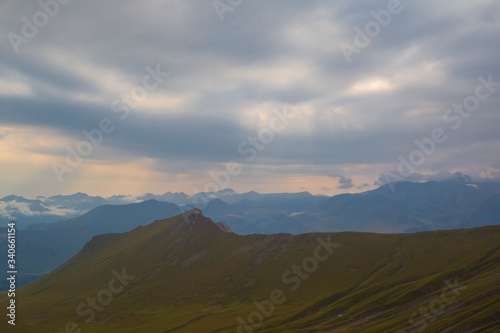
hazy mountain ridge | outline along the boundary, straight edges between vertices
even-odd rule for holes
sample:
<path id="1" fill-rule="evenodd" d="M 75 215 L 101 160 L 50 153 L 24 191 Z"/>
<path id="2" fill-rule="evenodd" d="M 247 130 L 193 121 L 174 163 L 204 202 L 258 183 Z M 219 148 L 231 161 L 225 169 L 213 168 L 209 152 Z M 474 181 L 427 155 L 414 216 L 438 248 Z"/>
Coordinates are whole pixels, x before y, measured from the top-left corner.
<path id="1" fill-rule="evenodd" d="M 307 193 L 280 195 L 260 195 L 261 200 L 242 199 L 232 204 L 217 198 L 196 206 L 209 216 L 237 234 L 251 234 L 256 233 L 271 234 L 284 232 L 294 234 L 314 232 L 353 231 L 376 232 L 413 232 L 427 230 L 465 228 L 500 224 L 500 183 L 487 182 L 469 185 L 468 180 L 455 179 L 443 182 L 411 183 L 397 183 L 383 186 L 378 189 L 358 194 L 345 194 L 332 197 L 313 196 Z M 23 266 L 19 276 L 19 285 L 28 283 L 50 271 L 78 252 L 93 236 L 100 234 L 125 232 L 144 224 L 173 216 L 193 208 L 189 205 L 180 206 L 151 199 L 143 202 L 124 205 L 108 205 L 100 206 L 78 217 L 57 222 L 34 224 L 23 230 L 18 230 L 19 259 Z M 95 203 L 94 198 L 90 198 L 78 207 Z M 5 254 L 7 244 L 0 239 L 0 248 Z M 32 203 L 29 199 L 11 197 L 6 200 L 18 199 Z M 0 283 L 0 290 L 5 290 L 7 281 Z M 248 194 L 253 198 L 259 198 L 256 192 Z M 88 198 L 83 193 L 75 197 Z M 225 196 L 234 191 L 226 190 Z M 66 197 L 61 199 L 71 202 Z"/>
<path id="2" fill-rule="evenodd" d="M 250 314 L 258 309 L 254 302 L 265 305 L 273 290 L 281 290 L 284 301 L 274 305 L 272 315 L 264 316 L 261 324 L 252 323 L 259 332 L 317 332 L 321 331 L 416 332 L 424 323 L 430 331 L 468 331 L 495 332 L 499 327 L 497 311 L 500 300 L 498 281 L 500 274 L 500 227 L 486 227 L 467 230 L 437 231 L 412 234 L 386 235 L 362 233 L 249 235 L 244 237 L 224 230 L 196 209 L 185 214 L 139 227 L 127 233 L 96 236 L 74 257 L 58 269 L 18 291 L 18 301 L 23 304 L 23 321 L 13 329 L 20 332 L 59 331 L 70 321 L 86 332 L 211 332 L 246 331 L 239 318 L 246 323 Z M 95 297 L 114 275 L 113 271 L 125 273 L 129 279 L 122 291 L 93 315 L 78 315 L 76 308 L 89 297 Z M 299 279 L 298 287 L 292 291 L 293 281 L 284 282 L 282 275 L 317 251 L 319 239 L 328 244 L 338 244 L 333 248 L 323 247 L 319 254 L 328 257 L 317 264 L 317 269 L 309 271 L 307 279 Z M 449 292 L 447 282 L 455 285 L 455 295 L 434 320 L 430 321 L 419 315 L 419 308 L 425 308 L 443 292 Z M 0 297 L 0 304 L 4 305 L 6 297 L 4 292 Z"/>
<path id="3" fill-rule="evenodd" d="M 20 266 L 18 278 L 18 286 L 28 283 L 45 274 L 58 266 L 82 249 L 83 245 L 96 235 L 129 231 L 143 224 L 147 224 L 157 220 L 177 215 L 181 212 L 175 204 L 150 200 L 144 202 L 126 205 L 108 205 L 100 206 L 81 216 L 69 220 L 51 223 L 33 225 L 24 230 L 18 230 L 16 239 L 17 247 L 17 258 Z M 7 253 L 7 242 L 0 241 L 0 248 L 3 253 Z M 6 290 L 7 281 L 1 281 L 0 290 Z"/>
<path id="4" fill-rule="evenodd" d="M 239 194 L 231 189 L 225 189 L 215 192 L 203 192 L 195 194 L 191 196 L 181 192 L 167 192 L 161 195 L 157 195 L 149 193 L 140 196 L 120 195 L 116 195 L 106 198 L 98 196 L 90 196 L 84 193 L 78 193 L 70 195 L 58 195 L 50 197 L 44 197 L 40 196 L 35 199 L 27 199 L 21 196 L 10 195 L 0 199 L 0 226 L 5 227 L 7 223 L 14 219 L 17 223 L 19 229 L 23 229 L 31 225 L 42 223 L 50 223 L 73 218 L 84 214 L 91 210 L 100 206 L 109 204 L 116 205 L 126 205 L 151 200 L 172 203 L 182 207 L 184 211 L 188 210 L 195 206 L 203 206 L 211 200 L 216 199 L 221 199 L 228 203 L 235 203 L 244 200 L 251 200 L 261 202 L 269 198 L 283 198 L 281 199 L 313 197 L 309 192 L 289 193 L 261 194 L 253 191 L 246 193 Z"/>
<path id="5" fill-rule="evenodd" d="M 421 183 L 401 182 L 383 185 L 377 189 L 356 194 L 342 194 L 331 197 L 320 195 L 313 195 L 308 192 L 262 194 L 252 191 L 240 194 L 230 189 L 201 193 L 190 196 L 182 192 L 167 192 L 162 195 L 147 194 L 137 197 L 121 195 L 107 198 L 93 197 L 80 193 L 68 196 L 57 196 L 32 200 L 14 196 L 10 196 L 0 199 L 0 213 L 4 212 L 3 227 L 10 220 L 4 205 L 11 205 L 11 217 L 18 220 L 18 228 L 25 228 L 29 225 L 64 220 L 82 215 L 92 209 L 105 204 L 123 205 L 150 200 L 154 200 L 176 204 L 183 211 L 195 208 L 203 209 L 207 214 L 216 220 L 225 221 L 235 232 L 239 234 L 288 232 L 292 233 L 340 231 L 408 232 L 478 226 L 468 218 L 474 214 L 488 215 L 488 221 L 495 221 L 494 208 L 483 204 L 493 196 L 500 193 L 500 181 L 473 181 L 467 176 L 457 172 L 451 179 Z M 478 208 L 484 211 L 475 213 Z"/>
<path id="6" fill-rule="evenodd" d="M 107 204 L 107 201 L 101 197 L 93 197 L 83 193 L 76 193 L 76 194 L 64 196 L 60 195 L 49 197 L 38 197 L 35 199 L 27 199 L 23 197 L 14 195 L 10 195 L 0 199 L 0 226 L 5 227 L 7 223 L 14 219 L 17 223 L 17 229 L 23 229 L 34 224 L 55 222 L 61 220 L 79 216 L 101 205 Z"/>
<path id="7" fill-rule="evenodd" d="M 247 234 L 256 232 L 269 234 L 280 232 L 287 232 L 296 234 L 315 231 L 320 232 L 353 231 L 394 233 L 473 227 L 500 223 L 498 196 L 500 192 L 500 182 L 491 181 L 471 184 L 460 178 L 440 182 L 436 181 L 421 183 L 402 182 L 384 185 L 377 189 L 357 194 L 343 194 L 331 197 L 314 197 L 284 200 L 278 199 L 269 199 L 262 202 L 243 200 L 231 205 L 227 205 L 215 200 L 201 207 L 208 215 L 217 220 L 224 220 L 236 233 Z"/>

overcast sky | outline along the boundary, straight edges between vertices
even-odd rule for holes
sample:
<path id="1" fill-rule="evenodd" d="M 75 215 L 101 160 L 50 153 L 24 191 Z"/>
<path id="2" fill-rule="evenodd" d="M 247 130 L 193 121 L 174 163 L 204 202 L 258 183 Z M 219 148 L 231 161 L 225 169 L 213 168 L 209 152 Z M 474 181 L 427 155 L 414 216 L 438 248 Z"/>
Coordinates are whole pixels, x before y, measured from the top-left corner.
<path id="1" fill-rule="evenodd" d="M 500 65 L 500 6 L 496 0 L 395 1 L 210 1 L 72 1 L 54 6 L 54 0 L 42 0 L 43 6 L 36 1 L 3 1 L 0 5 L 0 196 L 16 194 L 30 197 L 81 192 L 97 195 L 156 193 L 181 190 L 189 194 L 213 188 L 211 176 L 232 167 L 233 175 L 219 177 L 222 184 L 239 191 L 292 192 L 307 191 L 329 195 L 373 189 L 387 180 L 387 172 L 413 180 L 424 180 L 459 171 L 475 177 L 496 178 L 500 177 Z M 82 131 L 93 131 L 95 143 L 89 143 Z M 68 149 L 79 155 L 67 161 Z M 420 148 L 414 141 L 418 139 L 427 144 Z"/>

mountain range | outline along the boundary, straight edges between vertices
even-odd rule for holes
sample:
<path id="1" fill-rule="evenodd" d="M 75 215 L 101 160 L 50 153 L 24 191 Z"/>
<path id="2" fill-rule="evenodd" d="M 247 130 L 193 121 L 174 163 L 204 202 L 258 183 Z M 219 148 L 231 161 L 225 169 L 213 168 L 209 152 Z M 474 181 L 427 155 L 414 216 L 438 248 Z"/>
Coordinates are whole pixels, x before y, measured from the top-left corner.
<path id="1" fill-rule="evenodd" d="M 24 229 L 32 225 L 65 220 L 79 216 L 104 204 L 123 205 L 150 200 L 173 203 L 182 211 L 198 208 L 214 219 L 224 221 L 238 234 L 286 232 L 290 233 L 348 231 L 396 232 L 409 232 L 466 227 L 498 223 L 498 203 L 500 199 L 500 182 L 491 180 L 473 181 L 465 175 L 458 173 L 453 178 L 443 181 L 434 181 L 422 183 L 398 182 L 384 185 L 374 190 L 356 194 L 342 194 L 331 197 L 310 194 L 310 192 L 262 194 L 253 191 L 239 194 L 230 189 L 213 192 L 198 193 L 191 196 L 181 192 L 177 193 L 168 192 L 162 195 L 147 194 L 137 197 L 123 195 L 106 198 L 89 196 L 82 193 L 66 196 L 60 195 L 48 198 L 38 197 L 35 201 L 16 196 L 10 196 L 0 199 L 0 226 L 5 226 L 11 220 L 16 220 L 18 229 Z M 480 220 L 474 217 L 481 216 Z"/>
<path id="2" fill-rule="evenodd" d="M 33 224 L 55 222 L 61 220 L 79 216 L 96 207 L 107 204 L 107 201 L 101 197 L 95 197 L 82 193 L 77 193 L 72 195 L 60 195 L 49 197 L 44 197 L 40 196 L 35 199 L 27 199 L 21 196 L 10 195 L 0 199 L 0 226 L 5 228 L 6 224 L 14 219 L 17 223 L 17 228 L 23 229 Z"/>
<path id="3" fill-rule="evenodd" d="M 283 232 L 293 233 L 351 231 L 394 233 L 473 227 L 500 223 L 500 182 L 492 181 L 474 182 L 463 176 L 440 182 L 435 181 L 422 183 L 400 182 L 383 185 L 377 189 L 357 194 L 343 194 L 331 197 L 308 196 L 285 199 L 277 197 L 259 201 L 245 199 L 232 204 L 216 199 L 209 201 L 207 205 L 197 206 L 212 218 L 225 221 L 237 234 L 263 233 L 268 234 Z"/>
<path id="4" fill-rule="evenodd" d="M 184 210 L 188 210 L 196 205 L 202 206 L 215 199 L 222 199 L 228 203 L 233 203 L 244 200 L 263 201 L 272 198 L 290 199 L 295 198 L 304 198 L 315 197 L 308 192 L 292 193 L 261 194 L 253 191 L 241 194 L 236 193 L 233 189 L 225 189 L 215 192 L 201 192 L 190 196 L 182 192 L 168 192 L 162 195 L 157 195 L 149 193 L 140 196 L 120 195 L 116 195 L 106 198 L 98 196 L 90 196 L 84 193 L 78 193 L 70 195 L 58 195 L 50 197 L 46 197 L 40 196 L 35 199 L 27 199 L 21 196 L 10 195 L 0 199 L 0 227 L 5 227 L 9 221 L 16 220 L 18 229 L 24 229 L 31 225 L 42 223 L 49 223 L 69 219 L 80 216 L 97 207 L 108 204 L 117 205 L 125 205 L 150 200 L 173 203 L 181 207 L 185 206 Z M 316 197 L 326 197 L 318 194 Z"/>
<path id="5" fill-rule="evenodd" d="M 345 194 L 332 197 L 314 196 L 306 192 L 293 194 L 260 194 L 253 192 L 239 195 L 230 189 L 212 195 L 241 200 L 231 204 L 219 198 L 212 199 L 206 204 L 180 206 L 152 199 L 132 204 L 99 206 L 78 217 L 49 223 L 37 223 L 17 231 L 18 256 L 21 267 L 17 285 L 24 285 L 46 274 L 77 253 L 92 237 L 100 234 L 125 232 L 158 220 L 171 217 L 194 208 L 200 209 L 215 221 L 222 221 L 236 234 L 262 234 L 354 231 L 386 233 L 404 233 L 431 230 L 466 228 L 500 224 L 500 183 L 489 181 L 471 184 L 469 179 L 460 178 L 439 182 L 416 183 L 404 182 L 385 185 L 375 190 L 357 194 Z M 69 197 L 59 196 L 43 200 L 73 210 L 79 209 L 83 211 L 103 201 L 97 197 L 90 197 L 84 194 L 79 194 Z M 6 232 L 0 228 L 0 250 L 6 254 L 7 244 L 1 237 Z M 6 290 L 8 282 L 3 279 L 0 283 L 0 290 Z M 45 207 L 35 202 L 26 202 L 34 207 Z M 9 199 L 30 201 L 17 196 Z"/>
<path id="6" fill-rule="evenodd" d="M 1 331 L 18 332 L 159 332 L 456 332 L 498 332 L 500 325 L 499 307 L 500 301 L 500 226 L 493 226 L 470 229 L 422 232 L 409 234 L 380 234 L 355 232 L 259 235 L 238 235 L 207 217 L 197 208 L 183 214 L 136 228 L 126 233 L 95 236 L 74 256 L 57 269 L 16 291 L 16 301 L 22 311 L 22 318 L 16 326 L 7 326 L 6 319 L 0 322 Z M 0 293 L 0 307 L 6 308 L 8 300 L 6 293 Z"/>

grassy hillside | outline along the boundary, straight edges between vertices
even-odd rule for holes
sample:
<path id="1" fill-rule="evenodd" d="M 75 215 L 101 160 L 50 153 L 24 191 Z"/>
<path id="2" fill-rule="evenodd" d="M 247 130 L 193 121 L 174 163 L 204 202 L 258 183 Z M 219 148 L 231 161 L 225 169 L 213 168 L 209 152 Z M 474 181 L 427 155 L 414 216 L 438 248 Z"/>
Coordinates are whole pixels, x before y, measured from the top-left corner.
<path id="1" fill-rule="evenodd" d="M 64 332 L 67 324 L 70 332 L 150 332 L 435 332 L 497 332 L 500 328 L 500 227 L 496 226 L 464 230 L 441 231 L 391 235 L 347 232 L 328 234 L 306 234 L 294 236 L 289 234 L 240 236 L 226 231 L 194 209 L 187 214 L 156 222 L 122 234 L 110 234 L 94 237 L 83 250 L 58 269 L 19 290 L 17 294 L 18 318 L 14 329 L 3 320 L 0 324 L 1 331 L 24 332 Z M 7 298 L 4 292 L 0 296 L 0 306 L 5 309 Z M 90 306 L 89 299 L 96 298 L 96 304 Z"/>

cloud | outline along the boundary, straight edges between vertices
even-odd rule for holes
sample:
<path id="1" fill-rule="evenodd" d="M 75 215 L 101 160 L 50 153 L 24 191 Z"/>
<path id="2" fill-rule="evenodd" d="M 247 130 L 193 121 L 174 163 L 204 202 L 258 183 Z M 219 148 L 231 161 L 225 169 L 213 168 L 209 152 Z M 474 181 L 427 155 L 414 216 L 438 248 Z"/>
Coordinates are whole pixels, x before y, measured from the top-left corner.
<path id="1" fill-rule="evenodd" d="M 425 174 L 414 173 L 407 177 L 400 177 L 397 171 L 387 172 L 380 175 L 373 185 L 376 186 L 381 186 L 391 182 L 405 181 L 414 182 L 445 181 L 453 179 L 460 180 L 465 180 L 469 179 L 473 182 L 478 182 L 486 180 L 500 180 L 500 173 L 481 171 L 469 171 L 465 173 L 460 171 L 441 170 L 440 172 Z"/>
<path id="2" fill-rule="evenodd" d="M 68 208 L 61 208 L 57 206 L 48 206 L 46 207 L 50 210 L 48 212 L 44 212 L 43 215 L 55 215 L 64 217 L 65 216 L 69 216 L 82 215 L 88 212 L 91 209 L 85 209 L 81 210 Z"/>
<path id="3" fill-rule="evenodd" d="M 56 215 L 61 217 L 70 216 L 81 215 L 89 211 L 87 210 L 79 210 L 67 208 L 61 208 L 57 206 L 47 206 L 39 203 L 34 205 L 27 202 L 19 202 L 15 200 L 6 202 L 0 201 L 0 216 L 6 219 L 15 219 L 15 216 L 23 215 L 24 216 Z"/>
<path id="4" fill-rule="evenodd" d="M 356 186 L 352 183 L 352 179 L 350 178 L 345 178 L 344 176 L 340 176 L 339 181 L 339 186 L 336 188 L 341 189 L 350 189 L 354 187 Z"/>
<path id="5" fill-rule="evenodd" d="M 387 8 L 387 1 L 358 2 L 302 1 L 251 1 L 228 12 L 222 24 L 210 2 L 203 4 L 180 0 L 154 1 L 138 4 L 131 1 L 73 2 L 60 8 L 60 12 L 15 54 L 7 37 L 0 41 L 0 97 L 2 126 L 19 131 L 34 129 L 60 138 L 61 144 L 42 147 L 35 144 L 17 148 L 13 158 L 2 162 L 8 174 L 21 173 L 18 178 L 0 176 L 5 195 L 20 188 L 25 191 L 50 189 L 70 191 L 79 184 L 96 183 L 94 170 L 109 170 L 119 165 L 130 171 L 138 162 L 148 166 L 148 184 L 176 184 L 172 190 L 190 191 L 180 185 L 198 181 L 230 160 L 239 160 L 247 168 L 233 182 L 236 189 L 249 189 L 251 183 L 263 183 L 274 177 L 281 177 L 274 187 L 293 177 L 300 191 L 300 180 L 314 184 L 307 188 L 320 192 L 324 178 L 346 173 L 362 183 L 383 183 L 377 179 L 382 172 L 397 169 L 399 155 L 407 157 L 416 147 L 413 140 L 429 136 L 436 127 L 446 128 L 449 138 L 415 173 L 434 174 L 444 170 L 460 169 L 466 173 L 486 171 L 485 177 L 500 171 L 500 115 L 497 111 L 500 100 L 500 89 L 482 103 L 479 110 L 466 119 L 461 129 L 453 131 L 443 119 L 443 112 L 475 91 L 478 77 L 490 75 L 500 82 L 499 43 L 500 9 L 494 1 L 401 2 L 404 9 L 348 64 L 339 46 L 342 42 L 353 43 L 356 27 L 363 27 L 374 18 L 369 13 Z M 50 166 L 53 161 L 65 161 L 65 144 L 74 145 L 85 138 L 81 131 L 96 129 L 103 118 L 110 118 L 117 127 L 69 177 L 68 183 L 58 184 Z M 300 114 L 300 119 L 279 132 L 250 165 L 238 152 L 238 145 L 266 127 L 273 109 L 286 107 Z M 157 66 L 171 74 L 123 121 L 110 107 L 114 100 L 132 92 L 143 80 L 147 66 Z M 2 31 L 21 33 L 23 16 L 32 17 L 40 8 L 37 2 L 14 2 L 1 5 L 0 18 Z M 40 168 L 19 168 L 23 152 L 39 162 Z M 109 180 L 95 191 L 106 191 L 120 185 L 119 179 Z M 338 190 L 359 189 L 353 182 L 339 184 Z M 33 130 L 29 142 L 39 142 L 37 134 Z M 300 173 L 283 172 L 293 165 Z M 361 170 L 351 175 L 349 170 Z"/>
<path id="6" fill-rule="evenodd" d="M 7 130 L 0 130 L 0 140 L 8 136 L 8 135 L 12 134 L 12 132 Z"/>
<path id="7" fill-rule="evenodd" d="M 357 189 L 359 190 L 364 189 L 371 186 L 367 183 L 365 183 L 363 184 L 358 186 L 354 184 L 352 178 L 347 178 L 343 176 L 340 176 L 339 179 L 339 187 L 338 185 L 337 189 L 342 189 L 346 190 L 353 189 Z"/>
<path id="8" fill-rule="evenodd" d="M 414 182 L 420 182 L 425 181 L 436 180 L 434 175 L 427 175 L 416 173 L 415 172 L 410 175 L 406 177 L 401 177 L 398 171 L 389 171 L 379 175 L 378 180 L 374 182 L 374 186 L 381 186 L 393 182 L 405 181 Z M 444 178 L 439 179 L 443 180 Z M 451 174 L 450 177 L 451 179 Z"/>
<path id="9" fill-rule="evenodd" d="M 128 195 L 116 195 L 114 196 L 113 196 L 106 198 L 106 201 L 111 204 L 119 205 L 124 204 L 136 203 L 140 201 L 141 200 L 138 200 L 136 196 Z"/>
<path id="10" fill-rule="evenodd" d="M 32 216 L 33 214 L 30 209 L 28 203 L 17 202 L 15 201 L 11 201 L 9 202 L 0 202 L 0 215 L 5 218 L 8 219 L 14 219 L 13 215 L 11 214 L 18 213 L 19 213 L 23 215 Z"/>

